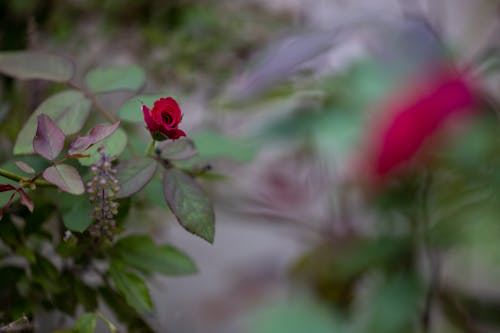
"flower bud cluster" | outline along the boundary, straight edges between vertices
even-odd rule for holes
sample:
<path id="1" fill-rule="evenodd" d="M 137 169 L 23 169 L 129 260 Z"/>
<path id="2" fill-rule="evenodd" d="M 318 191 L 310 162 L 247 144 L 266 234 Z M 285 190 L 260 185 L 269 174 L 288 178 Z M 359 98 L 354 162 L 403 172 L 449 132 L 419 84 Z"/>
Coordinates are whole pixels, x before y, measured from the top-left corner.
<path id="1" fill-rule="evenodd" d="M 100 238 L 105 237 L 111 240 L 116 230 L 116 222 L 114 218 L 118 213 L 118 202 L 114 201 L 117 193 L 120 189 L 119 183 L 116 175 L 117 171 L 112 165 L 110 157 L 104 154 L 104 147 L 100 147 L 98 151 L 101 157 L 97 163 L 90 168 L 94 176 L 87 184 L 87 191 L 89 195 L 89 200 L 94 203 L 92 214 L 92 218 L 95 222 L 89 227 L 88 231 L 91 236 L 95 238 Z"/>

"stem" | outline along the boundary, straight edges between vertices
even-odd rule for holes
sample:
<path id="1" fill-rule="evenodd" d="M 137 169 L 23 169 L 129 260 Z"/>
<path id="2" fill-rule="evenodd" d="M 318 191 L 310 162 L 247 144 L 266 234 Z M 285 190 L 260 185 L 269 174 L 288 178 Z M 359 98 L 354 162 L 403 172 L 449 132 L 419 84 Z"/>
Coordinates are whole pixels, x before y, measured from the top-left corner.
<path id="1" fill-rule="evenodd" d="M 152 156 L 153 154 L 156 142 L 155 140 L 152 140 L 148 147 L 146 152 L 146 156 Z"/>
<path id="2" fill-rule="evenodd" d="M 9 171 L 0 168 L 0 176 L 4 177 L 5 178 L 20 182 L 20 181 L 24 181 L 28 182 L 30 180 L 23 177 Z M 53 184 L 43 180 L 34 180 L 36 181 L 32 182 L 34 184 L 41 187 L 56 187 Z"/>
<path id="3" fill-rule="evenodd" d="M 115 123 L 117 120 L 114 116 L 103 107 L 97 100 L 95 96 L 96 95 L 91 94 L 89 91 L 73 82 L 68 82 L 68 85 L 73 88 L 79 90 L 85 94 L 87 98 L 89 98 L 99 112 L 111 123 Z"/>

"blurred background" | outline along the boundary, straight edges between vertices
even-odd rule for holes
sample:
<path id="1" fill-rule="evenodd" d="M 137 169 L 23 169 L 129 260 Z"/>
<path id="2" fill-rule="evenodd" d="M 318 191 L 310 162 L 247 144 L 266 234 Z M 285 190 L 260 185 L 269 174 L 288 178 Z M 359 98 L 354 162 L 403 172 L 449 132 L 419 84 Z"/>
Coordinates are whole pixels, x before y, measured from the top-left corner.
<path id="1" fill-rule="evenodd" d="M 156 311 L 148 320 L 158 332 L 232 332 L 273 333 L 314 332 L 500 332 L 500 212 L 498 203 L 500 191 L 497 99 L 500 95 L 499 66 L 499 2 L 494 0 L 375 0 L 120 0 L 1 0 L 0 5 L 0 50 L 44 50 L 68 56 L 78 65 L 77 79 L 94 66 L 138 64 L 147 70 L 147 82 L 143 92 L 176 96 L 184 113 L 183 128 L 196 142 L 201 157 L 217 176 L 202 183 L 214 201 L 217 220 L 215 244 L 210 245 L 180 229 L 153 184 L 147 187 L 129 218 L 131 228 L 150 231 L 158 241 L 168 241 L 189 253 L 199 266 L 199 275 L 179 278 L 154 278 L 150 283 Z M 468 71 L 480 112 L 460 124 L 458 134 L 440 136 L 435 147 L 403 174 L 384 176 L 382 187 L 371 185 L 366 172 L 357 171 L 371 162 L 364 159 L 376 120 L 391 116 L 384 102 L 413 91 L 416 79 L 431 77 L 443 66 Z M 20 123 L 51 91 L 43 82 L 19 82 L 5 79 L 0 87 L 4 102 L 0 106 L 0 160 L 9 158 Z M 116 113 L 129 96 L 118 93 L 102 96 L 102 104 Z M 60 319 L 47 314 L 44 325 L 60 323 Z"/>

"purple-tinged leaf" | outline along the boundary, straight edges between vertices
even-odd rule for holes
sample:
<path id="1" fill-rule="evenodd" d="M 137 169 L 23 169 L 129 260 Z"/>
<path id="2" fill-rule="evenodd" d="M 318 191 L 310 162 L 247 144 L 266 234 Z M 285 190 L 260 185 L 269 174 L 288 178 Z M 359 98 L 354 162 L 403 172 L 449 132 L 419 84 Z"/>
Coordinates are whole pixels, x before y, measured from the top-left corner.
<path id="1" fill-rule="evenodd" d="M 35 172 L 35 170 L 28 164 L 22 161 L 16 161 L 15 164 L 19 169 L 26 173 L 30 174 L 34 174 Z"/>
<path id="2" fill-rule="evenodd" d="M 156 150 L 159 152 L 162 159 L 173 160 L 181 160 L 188 159 L 197 155 L 197 151 L 194 143 L 192 139 L 186 137 L 176 140 L 169 140 L 162 142 L 157 146 Z"/>
<path id="3" fill-rule="evenodd" d="M 215 217 L 212 205 L 210 201 L 202 189 L 192 177 L 177 169 L 172 168 L 165 170 L 163 180 L 163 190 L 166 201 L 171 210 L 181 225 L 188 231 L 206 240 L 212 244 L 214 240 L 215 230 Z"/>
<path id="4" fill-rule="evenodd" d="M 47 159 L 53 161 L 61 152 L 64 146 L 65 136 L 61 129 L 45 114 L 38 115 L 38 125 L 36 134 L 33 140 L 33 148 L 35 152 Z"/>
<path id="5" fill-rule="evenodd" d="M 43 178 L 49 182 L 54 184 L 64 191 L 73 194 L 78 195 L 83 194 L 85 190 L 81 177 L 78 172 L 75 168 L 69 165 L 63 164 L 58 164 L 60 165 L 55 165 L 48 168 L 43 172 Z"/>
<path id="6" fill-rule="evenodd" d="M 157 169 L 157 164 L 155 160 L 145 157 L 137 158 L 126 160 L 119 164 L 117 168 L 118 170 L 117 176 L 120 184 L 120 190 L 116 197 L 120 198 L 124 198 L 136 193 L 143 189 L 152 179 Z"/>
<path id="7" fill-rule="evenodd" d="M 0 192 L 4 192 L 14 190 L 16 190 L 16 187 L 12 186 L 14 185 L 6 184 L 0 184 Z"/>
<path id="8" fill-rule="evenodd" d="M 91 129 L 87 135 L 81 137 L 77 137 L 72 143 L 68 152 L 72 155 L 75 154 L 82 153 L 93 145 L 102 140 L 108 137 L 114 133 L 120 125 L 120 121 L 118 121 L 111 125 L 97 125 Z"/>
<path id="9" fill-rule="evenodd" d="M 30 212 L 33 212 L 34 208 L 34 204 L 30 197 L 28 196 L 22 188 L 20 188 L 16 190 L 19 193 L 20 197 L 20 203 L 26 207 L 27 207 Z"/>

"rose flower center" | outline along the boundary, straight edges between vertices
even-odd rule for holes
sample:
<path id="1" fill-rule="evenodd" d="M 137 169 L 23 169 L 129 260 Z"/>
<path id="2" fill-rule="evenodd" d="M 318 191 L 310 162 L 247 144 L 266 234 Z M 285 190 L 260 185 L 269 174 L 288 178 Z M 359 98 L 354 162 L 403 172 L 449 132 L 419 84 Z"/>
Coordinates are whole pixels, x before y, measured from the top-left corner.
<path id="1" fill-rule="evenodd" d="M 173 119 L 171 115 L 167 113 L 163 113 L 162 116 L 163 121 L 168 124 L 172 123 L 173 121 Z"/>

